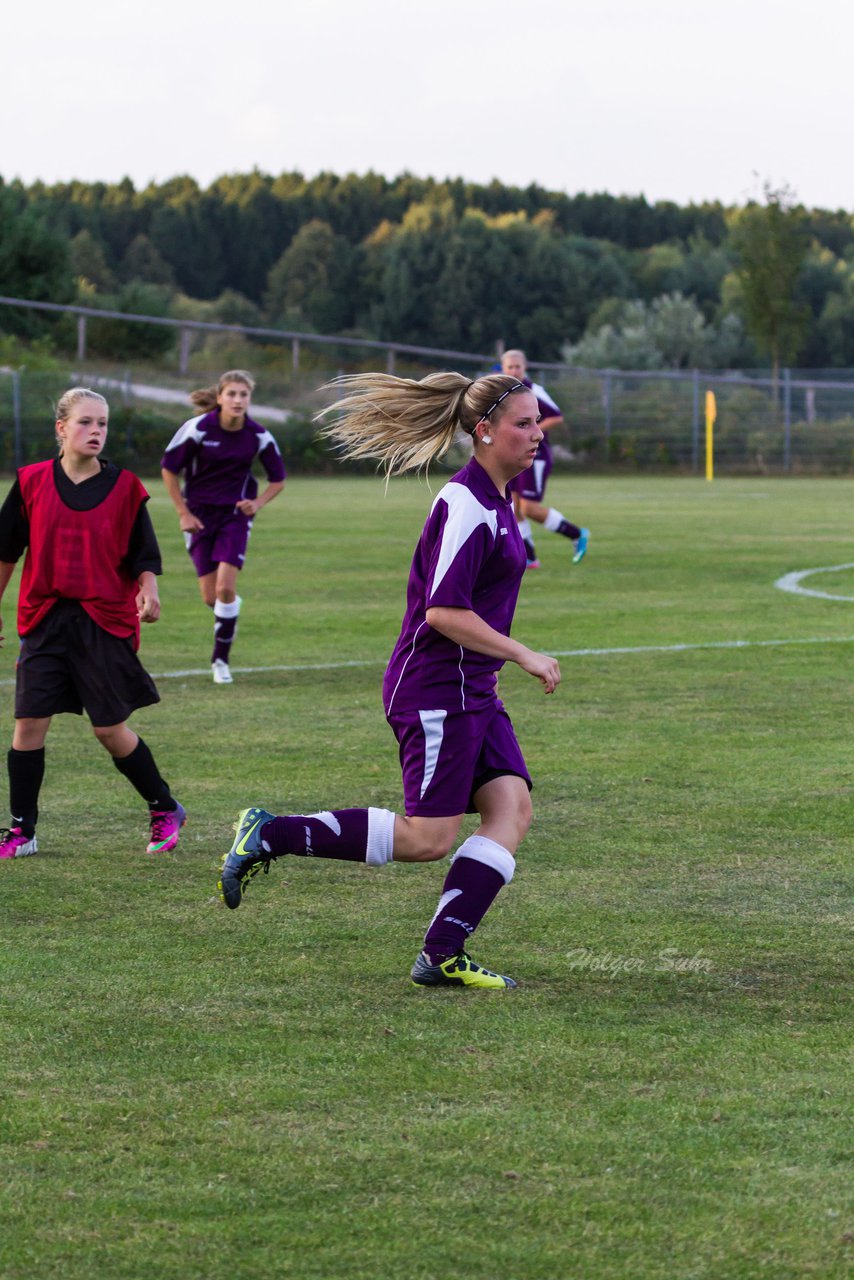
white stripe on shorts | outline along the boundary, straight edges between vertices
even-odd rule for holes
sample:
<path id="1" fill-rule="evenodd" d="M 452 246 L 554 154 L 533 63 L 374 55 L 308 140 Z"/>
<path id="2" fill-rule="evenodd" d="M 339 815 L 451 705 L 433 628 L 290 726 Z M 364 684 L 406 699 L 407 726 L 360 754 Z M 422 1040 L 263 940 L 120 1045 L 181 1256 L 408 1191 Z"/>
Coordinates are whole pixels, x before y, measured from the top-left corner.
<path id="1" fill-rule="evenodd" d="M 425 754 L 424 769 L 419 798 L 423 797 L 433 777 L 437 763 L 443 739 L 444 727 L 444 721 L 447 715 L 447 710 L 420 710 L 419 714 L 425 739 Z"/>

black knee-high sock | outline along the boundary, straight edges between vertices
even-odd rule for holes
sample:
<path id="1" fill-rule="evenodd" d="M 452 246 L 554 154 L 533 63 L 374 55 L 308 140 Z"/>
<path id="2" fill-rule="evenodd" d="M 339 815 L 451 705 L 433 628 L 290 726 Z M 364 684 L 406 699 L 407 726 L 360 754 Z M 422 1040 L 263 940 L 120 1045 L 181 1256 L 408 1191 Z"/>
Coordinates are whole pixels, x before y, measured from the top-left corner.
<path id="1" fill-rule="evenodd" d="M 161 777 L 151 751 L 140 737 L 137 745 L 129 755 L 122 758 L 112 757 L 116 767 L 128 780 L 146 802 L 152 811 L 164 811 L 176 809 L 177 803 L 170 791 L 168 783 Z"/>
<path id="2" fill-rule="evenodd" d="M 10 807 L 12 819 L 12 826 L 18 827 L 25 836 L 30 837 L 34 834 L 38 816 L 38 799 L 45 771 L 45 748 L 27 751 L 22 751 L 11 747 L 8 752 L 7 761 L 10 789 Z"/>

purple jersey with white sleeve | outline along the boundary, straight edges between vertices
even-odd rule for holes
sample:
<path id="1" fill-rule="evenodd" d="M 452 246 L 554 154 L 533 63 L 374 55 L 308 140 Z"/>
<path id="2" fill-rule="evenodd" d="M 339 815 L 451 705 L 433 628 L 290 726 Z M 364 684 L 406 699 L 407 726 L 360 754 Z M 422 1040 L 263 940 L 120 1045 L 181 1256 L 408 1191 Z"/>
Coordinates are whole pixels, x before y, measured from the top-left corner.
<path id="1" fill-rule="evenodd" d="M 544 433 L 532 466 L 511 480 L 508 486 L 510 490 L 531 498 L 537 501 L 542 501 L 545 488 L 545 483 L 552 469 L 553 457 L 548 431 Z M 539 417 L 543 419 L 563 416 L 560 408 L 542 386 L 525 377 L 523 383 L 532 390 L 537 400 Z"/>
<path id="2" fill-rule="evenodd" d="M 417 710 L 466 711 L 485 706 L 496 699 L 496 676 L 504 660 L 469 650 L 429 626 L 425 613 L 432 607 L 450 607 L 471 610 L 497 631 L 508 636 L 527 559 L 514 515 L 511 497 L 503 497 L 474 457 L 439 491 L 412 559 L 402 630 L 384 675 L 383 698 L 386 714 Z"/>
<path id="3" fill-rule="evenodd" d="M 539 416 L 544 419 L 562 416 L 561 410 L 556 403 L 541 385 L 533 383 L 526 378 L 522 380 L 530 387 L 537 399 Z M 551 463 L 552 455 L 548 432 L 545 432 L 538 448 L 537 459 L 546 459 Z"/>
<path id="4" fill-rule="evenodd" d="M 242 499 L 252 499 L 257 496 L 258 486 L 252 471 L 253 462 L 258 457 L 270 483 L 284 481 L 286 473 L 276 441 L 268 430 L 247 416 L 240 430 L 227 430 L 220 425 L 219 409 L 186 421 L 172 438 L 161 460 L 161 467 L 174 473 L 185 475 L 184 494 L 189 508 L 202 505 L 232 506 Z"/>

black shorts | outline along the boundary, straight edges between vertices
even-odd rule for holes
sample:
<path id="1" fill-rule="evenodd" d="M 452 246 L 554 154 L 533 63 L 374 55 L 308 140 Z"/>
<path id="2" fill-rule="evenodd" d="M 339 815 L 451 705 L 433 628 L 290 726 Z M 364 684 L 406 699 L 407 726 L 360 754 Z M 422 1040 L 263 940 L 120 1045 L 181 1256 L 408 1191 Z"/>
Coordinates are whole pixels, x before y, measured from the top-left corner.
<path id="1" fill-rule="evenodd" d="M 36 628 L 22 639 L 16 674 L 15 719 L 42 718 L 65 712 L 80 714 L 85 710 L 93 726 L 102 727 L 123 723 L 134 710 L 159 702 L 159 695 L 153 682 L 134 652 L 132 639 L 113 636 L 95 623 L 78 602 L 59 601 Z"/>

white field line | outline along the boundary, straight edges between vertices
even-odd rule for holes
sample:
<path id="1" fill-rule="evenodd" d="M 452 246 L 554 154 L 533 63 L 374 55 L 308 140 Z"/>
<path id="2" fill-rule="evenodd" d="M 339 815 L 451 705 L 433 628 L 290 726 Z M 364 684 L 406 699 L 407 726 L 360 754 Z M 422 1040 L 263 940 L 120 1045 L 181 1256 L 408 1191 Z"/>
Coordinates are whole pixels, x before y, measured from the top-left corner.
<path id="1" fill-rule="evenodd" d="M 665 645 L 634 646 L 564 650 L 551 650 L 551 656 L 563 658 L 605 657 L 638 654 L 677 653 L 693 651 L 802 646 L 854 643 L 854 636 L 837 637 L 815 637 L 761 640 L 736 640 Z M 233 674 L 296 673 L 319 671 L 336 671 L 357 668 L 384 667 L 386 660 L 371 660 L 367 659 L 324 663 L 284 664 L 250 667 L 231 667 Z M 150 673 L 154 679 L 180 679 L 211 676 L 210 666 Z M 0 680 L 0 687 L 15 685 L 15 680 Z"/>
<path id="2" fill-rule="evenodd" d="M 854 602 L 854 596 L 848 595 L 835 594 L 807 587 L 801 585 L 803 580 L 814 575 L 839 572 L 854 569 L 854 563 L 847 563 L 839 565 L 822 567 L 791 572 L 779 578 L 774 585 L 779 589 L 785 592 L 824 599 L 847 602 Z"/>

